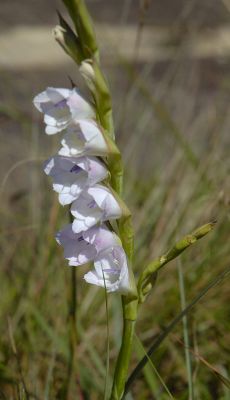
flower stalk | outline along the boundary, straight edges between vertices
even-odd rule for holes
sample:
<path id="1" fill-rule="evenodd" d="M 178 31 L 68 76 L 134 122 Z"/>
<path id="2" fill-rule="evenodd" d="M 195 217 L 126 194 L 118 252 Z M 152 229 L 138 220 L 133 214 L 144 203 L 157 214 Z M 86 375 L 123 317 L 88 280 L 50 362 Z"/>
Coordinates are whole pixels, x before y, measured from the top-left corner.
<path id="1" fill-rule="evenodd" d="M 127 377 L 132 348 L 135 326 L 137 315 L 137 300 L 128 301 L 124 296 L 122 300 L 123 312 L 123 328 L 122 341 L 121 346 L 116 365 L 114 376 L 112 391 L 110 399 L 113 400 L 120 400 L 122 397 Z"/>
<path id="2" fill-rule="evenodd" d="M 91 21 L 85 6 L 84 1 L 79 1 L 63 0 L 67 7 L 76 29 L 77 36 L 80 40 L 83 51 L 86 59 L 81 62 L 77 61 L 78 65 L 80 64 L 80 71 L 93 96 L 98 120 L 105 131 L 106 140 L 111 151 L 107 158 L 108 167 L 111 177 L 110 183 L 113 190 L 120 196 L 122 195 L 123 181 L 123 167 L 121 155 L 114 142 L 114 130 L 110 92 L 103 74 L 98 63 L 99 55 L 96 39 L 91 26 Z M 118 222 L 119 233 L 123 246 L 128 258 L 128 266 L 132 289 L 132 293 L 127 296 L 122 296 L 123 320 L 123 327 L 122 342 L 115 370 L 114 380 L 111 399 L 117 399 L 121 398 L 124 389 L 131 353 L 132 343 L 137 311 L 137 294 L 135 281 L 132 270 L 133 252 L 133 242 L 134 238 L 131 213 L 129 212 L 123 215 Z M 78 44 L 76 44 L 76 50 L 77 58 L 72 50 L 67 52 L 74 60 L 79 59 L 78 52 Z"/>
<path id="3" fill-rule="evenodd" d="M 64 257 L 72 268 L 69 305 L 70 352 L 69 375 L 66 386 L 67 395 L 73 369 L 76 343 L 76 267 L 93 262 L 94 269 L 84 275 L 85 281 L 103 288 L 108 292 L 120 292 L 123 312 L 123 330 L 120 350 L 116 364 L 110 400 L 119 400 L 123 398 L 131 355 L 133 339 L 139 304 L 143 302 L 151 289 L 156 278 L 158 270 L 170 261 L 181 254 L 185 249 L 212 230 L 214 223 L 204 225 L 178 242 L 164 255 L 149 263 L 140 276 L 137 285 L 133 274 L 134 234 L 131 213 L 122 199 L 123 179 L 123 166 L 121 154 L 115 142 L 111 97 L 108 85 L 99 64 L 99 51 L 93 27 L 84 0 L 63 0 L 75 27 L 75 32 L 59 13 L 60 26 L 55 27 L 54 37 L 64 50 L 76 63 L 93 99 L 91 105 L 82 97 L 77 89 L 48 88 L 33 99 L 36 108 L 43 113 L 47 135 L 61 134 L 61 146 L 58 153 L 45 162 L 44 172 L 53 179 L 53 189 L 57 192 L 60 205 L 69 206 L 74 220 L 57 233 L 56 240 L 64 249 Z"/>

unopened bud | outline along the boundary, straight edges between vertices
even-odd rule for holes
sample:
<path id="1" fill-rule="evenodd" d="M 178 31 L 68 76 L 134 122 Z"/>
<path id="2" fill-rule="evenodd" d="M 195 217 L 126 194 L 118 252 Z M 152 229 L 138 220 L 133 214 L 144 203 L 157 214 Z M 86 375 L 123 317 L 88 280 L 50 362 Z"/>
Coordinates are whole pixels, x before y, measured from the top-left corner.
<path id="1" fill-rule="evenodd" d="M 82 62 L 79 68 L 79 70 L 81 74 L 85 80 L 90 90 L 94 91 L 95 89 L 95 74 L 91 60 L 87 59 Z"/>
<path id="2" fill-rule="evenodd" d="M 61 44 L 63 45 L 65 41 L 64 40 L 64 33 L 66 33 L 66 30 L 60 26 L 58 24 L 53 30 L 53 32 L 55 39 L 56 40 Z"/>
<path id="3" fill-rule="evenodd" d="M 78 37 L 76 36 L 72 30 L 68 26 L 64 27 L 57 25 L 53 30 L 53 34 L 55 39 L 69 56 L 78 64 L 80 64 L 82 60 L 82 52 Z"/>

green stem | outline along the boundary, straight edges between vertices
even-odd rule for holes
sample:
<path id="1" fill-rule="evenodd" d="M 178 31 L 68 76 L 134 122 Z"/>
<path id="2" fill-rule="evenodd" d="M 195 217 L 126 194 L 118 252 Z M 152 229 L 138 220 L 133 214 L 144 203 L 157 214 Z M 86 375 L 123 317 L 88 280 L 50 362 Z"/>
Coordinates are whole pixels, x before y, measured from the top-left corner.
<path id="1" fill-rule="evenodd" d="M 122 161 L 119 154 L 117 157 L 111 155 L 108 160 L 108 168 L 110 172 L 111 176 L 111 185 L 115 192 L 120 196 L 121 196 L 123 183 L 123 168 Z"/>
<path id="2" fill-rule="evenodd" d="M 112 390 L 110 400 L 120 400 L 123 396 L 125 384 L 128 372 L 128 370 L 131 354 L 134 332 L 137 314 L 137 307 L 138 303 L 137 300 L 131 301 L 128 300 L 126 296 L 122 298 L 123 314 L 123 327 L 122 342 L 116 365 Z"/>

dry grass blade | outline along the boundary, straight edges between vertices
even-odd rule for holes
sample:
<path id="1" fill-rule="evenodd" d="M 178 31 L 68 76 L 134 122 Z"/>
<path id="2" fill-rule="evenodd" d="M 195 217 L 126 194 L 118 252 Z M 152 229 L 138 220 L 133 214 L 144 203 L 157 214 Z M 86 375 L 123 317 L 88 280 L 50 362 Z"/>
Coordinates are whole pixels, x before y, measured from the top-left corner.
<path id="1" fill-rule="evenodd" d="M 218 369 L 211 364 L 203 357 L 199 354 L 194 351 L 190 348 L 187 348 L 188 350 L 194 358 L 196 358 L 208 368 L 228 389 L 230 389 L 230 381 L 227 377 L 223 376 Z M 177 341 L 185 348 L 188 347 L 178 338 L 177 337 Z"/>

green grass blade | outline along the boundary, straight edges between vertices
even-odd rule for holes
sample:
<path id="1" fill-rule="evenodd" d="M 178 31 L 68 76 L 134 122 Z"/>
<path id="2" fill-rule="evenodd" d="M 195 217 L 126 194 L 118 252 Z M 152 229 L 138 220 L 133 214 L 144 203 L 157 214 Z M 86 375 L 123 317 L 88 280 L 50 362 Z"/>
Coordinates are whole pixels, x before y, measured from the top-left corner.
<path id="1" fill-rule="evenodd" d="M 159 383 L 157 379 L 153 373 L 152 374 L 152 369 L 148 362 L 143 370 L 143 374 L 146 382 L 153 397 L 153 399 L 156 399 L 159 391 Z M 139 343 L 136 339 L 136 335 L 134 338 L 133 349 L 138 359 L 138 361 L 140 361 L 146 353 L 146 351 L 143 355 L 143 351 L 142 347 L 140 347 Z"/>
<path id="2" fill-rule="evenodd" d="M 151 359 L 148 355 L 141 341 L 138 337 L 139 336 L 135 335 L 135 339 L 142 351 L 142 354 L 146 354 L 145 355 L 148 359 L 148 361 L 155 374 L 161 383 L 164 388 L 170 399 L 174 399 L 173 395 L 171 393 L 168 388 L 163 379 L 158 372 Z"/>

